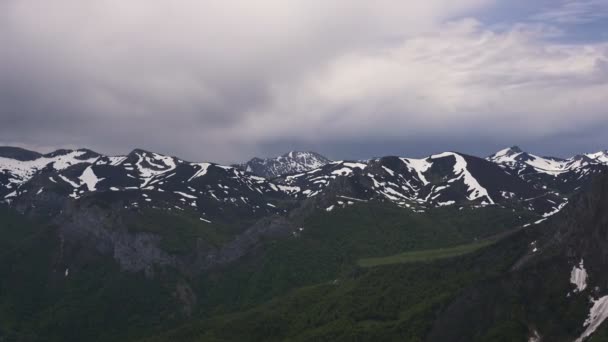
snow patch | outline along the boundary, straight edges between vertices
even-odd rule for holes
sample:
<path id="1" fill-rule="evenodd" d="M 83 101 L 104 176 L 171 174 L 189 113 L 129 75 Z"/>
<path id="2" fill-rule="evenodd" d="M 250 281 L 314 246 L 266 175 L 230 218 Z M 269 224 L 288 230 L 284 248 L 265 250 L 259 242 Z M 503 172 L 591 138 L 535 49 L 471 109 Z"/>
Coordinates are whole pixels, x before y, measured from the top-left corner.
<path id="1" fill-rule="evenodd" d="M 174 191 L 174 193 L 178 194 L 184 197 L 191 199 L 195 199 L 198 197 L 182 192 L 178 191 Z"/>
<path id="2" fill-rule="evenodd" d="M 96 191 L 96 187 L 97 183 L 103 180 L 105 178 L 98 178 L 95 174 L 91 165 L 84 170 L 82 174 L 79 178 L 82 181 L 80 182 L 86 184 L 87 187 L 89 191 Z"/>
<path id="3" fill-rule="evenodd" d="M 590 300 L 593 304 L 590 310 L 589 315 L 583 325 L 586 329 L 583 333 L 575 342 L 580 342 L 584 341 L 587 337 L 591 336 L 595 331 L 608 316 L 608 296 L 604 296 L 596 300 Z"/>
<path id="4" fill-rule="evenodd" d="M 544 214 L 543 215 L 544 218 L 547 218 L 556 214 L 562 210 L 568 203 L 568 202 L 566 199 L 565 202 L 561 203 L 558 207 L 554 207 L 552 211 Z"/>
<path id="5" fill-rule="evenodd" d="M 72 151 L 65 154 L 52 157 L 46 157 L 44 156 L 34 160 L 26 161 L 22 161 L 10 158 L 0 157 L 0 170 L 6 170 L 8 171 L 17 178 L 16 183 L 21 184 L 29 180 L 38 171 L 50 165 L 56 170 L 62 170 L 67 168 L 70 166 L 82 163 L 93 163 L 98 159 L 97 157 L 88 159 L 77 159 L 88 152 L 84 151 Z"/>
<path id="6" fill-rule="evenodd" d="M 17 192 L 15 191 L 12 192 L 8 194 L 4 197 L 5 199 L 13 197 L 16 197 L 17 196 Z"/>
<path id="7" fill-rule="evenodd" d="M 575 292 L 582 292 L 587 286 L 587 273 L 584 267 L 583 258 L 578 265 L 573 266 L 571 273 L 570 282 L 576 286 Z"/>
<path id="8" fill-rule="evenodd" d="M 456 203 L 456 202 L 452 200 L 450 201 L 442 202 L 438 202 L 437 205 L 440 206 L 448 206 L 452 205 Z"/>
<path id="9" fill-rule="evenodd" d="M 416 159 L 400 158 L 406 165 L 409 169 L 416 172 L 420 181 L 425 185 L 431 184 L 430 183 L 423 174 L 425 172 L 432 166 L 432 162 L 430 162 L 426 159 Z"/>
<path id="10" fill-rule="evenodd" d="M 352 168 L 359 168 L 363 170 L 364 169 L 368 166 L 367 165 L 362 163 L 358 163 L 344 162 L 343 165 Z"/>
<path id="11" fill-rule="evenodd" d="M 168 173 L 172 171 L 176 168 L 176 164 L 173 158 L 154 153 L 149 154 L 137 154 L 138 160 L 135 165 L 136 166 L 140 176 L 144 180 L 140 187 L 146 187 L 150 181 L 152 181 L 156 177 Z M 154 168 L 144 166 L 143 163 L 144 161 Z"/>
<path id="12" fill-rule="evenodd" d="M 353 171 L 351 168 L 345 167 L 344 168 L 338 169 L 331 172 L 332 175 L 347 176 L 353 173 Z"/>
<path id="13" fill-rule="evenodd" d="M 62 175 L 59 175 L 60 178 L 75 188 L 81 187 L 80 186 L 80 184 L 78 184 L 72 181 L 66 177 Z"/>
<path id="14" fill-rule="evenodd" d="M 344 199 L 351 200 L 361 202 L 369 202 L 366 200 L 360 199 L 346 196 L 338 195 L 340 196 L 336 196 Z"/>
<path id="15" fill-rule="evenodd" d="M 109 163 L 109 165 L 114 166 L 118 166 L 124 162 L 127 158 L 126 156 L 110 156 L 112 157 L 108 157 Z"/>
<path id="16" fill-rule="evenodd" d="M 387 173 L 391 175 L 391 177 L 394 177 L 395 173 L 394 171 L 384 166 L 381 167 L 387 172 Z"/>
<path id="17" fill-rule="evenodd" d="M 292 186 L 278 185 L 278 188 L 282 191 L 288 194 L 297 193 L 301 191 L 301 188 L 297 186 Z"/>
<path id="18" fill-rule="evenodd" d="M 209 163 L 196 163 L 191 165 L 200 167 L 200 169 L 192 176 L 188 179 L 188 182 L 192 181 L 192 180 L 205 175 L 206 174 L 208 169 L 211 164 Z"/>

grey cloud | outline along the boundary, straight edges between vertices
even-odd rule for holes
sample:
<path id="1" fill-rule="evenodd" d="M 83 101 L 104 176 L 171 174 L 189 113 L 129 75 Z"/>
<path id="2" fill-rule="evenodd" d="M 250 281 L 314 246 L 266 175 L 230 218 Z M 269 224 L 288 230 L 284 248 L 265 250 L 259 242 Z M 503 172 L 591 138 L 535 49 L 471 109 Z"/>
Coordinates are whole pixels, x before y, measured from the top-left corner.
<path id="1" fill-rule="evenodd" d="M 585 47 L 561 46 L 544 39 L 550 28 L 523 24 L 496 33 L 474 19 L 458 19 L 494 5 L 490 0 L 404 2 L 395 0 L 273 1 L 160 0 L 156 1 L 8 0 L 0 3 L 0 44 L 4 47 L 0 62 L 0 142 L 47 148 L 81 145 L 107 153 L 124 153 L 137 146 L 194 160 L 232 162 L 250 157 L 310 147 L 333 156 L 364 158 L 363 154 L 430 152 L 460 147 L 473 151 L 484 151 L 474 146 L 531 141 L 534 137 L 551 138 L 572 128 L 568 117 L 575 109 L 585 113 L 576 117 L 582 128 L 604 123 L 607 47 L 601 42 Z M 525 128 L 517 122 L 526 119 Z"/>

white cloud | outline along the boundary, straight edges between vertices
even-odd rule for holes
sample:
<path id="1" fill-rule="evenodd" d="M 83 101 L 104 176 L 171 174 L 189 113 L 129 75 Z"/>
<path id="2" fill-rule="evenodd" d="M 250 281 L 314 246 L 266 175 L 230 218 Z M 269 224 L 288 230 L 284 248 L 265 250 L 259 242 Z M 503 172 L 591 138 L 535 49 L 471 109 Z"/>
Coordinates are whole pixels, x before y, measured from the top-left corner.
<path id="1" fill-rule="evenodd" d="M 461 134 L 539 136 L 553 134 L 576 125 L 592 124 L 596 120 L 604 120 L 608 89 L 608 44 L 571 45 L 555 43 L 543 38 L 555 35 L 554 30 L 545 31 L 537 26 L 516 25 L 510 30 L 501 33 L 491 32 L 472 18 L 445 24 L 433 32 L 404 40 L 399 44 L 379 50 L 346 54 L 332 61 L 328 67 L 310 75 L 302 83 L 278 85 L 275 96 L 276 107 L 266 111 L 272 113 L 293 113 L 289 117 L 267 115 L 268 122 L 251 121 L 258 129 L 267 128 L 261 135 L 296 134 L 303 132 L 302 139 L 311 131 L 321 134 L 344 134 L 354 136 L 418 136 L 432 134 Z"/>

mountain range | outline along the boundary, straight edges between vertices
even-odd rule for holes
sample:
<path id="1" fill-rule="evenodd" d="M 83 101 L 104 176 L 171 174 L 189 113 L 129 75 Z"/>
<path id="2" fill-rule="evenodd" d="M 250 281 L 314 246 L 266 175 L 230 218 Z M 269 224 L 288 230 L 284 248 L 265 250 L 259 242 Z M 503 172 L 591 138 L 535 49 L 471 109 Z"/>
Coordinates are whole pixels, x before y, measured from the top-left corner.
<path id="1" fill-rule="evenodd" d="M 269 340 L 370 340 L 491 341 L 519 339 L 560 341 L 608 335 L 601 327 L 608 286 L 600 272 L 605 265 L 606 213 L 608 151 L 573 156 L 566 159 L 533 155 L 515 146 L 483 158 L 456 152 L 437 153 L 426 158 L 391 156 L 355 161 L 334 161 L 312 152 L 290 152 L 277 158 L 259 159 L 231 166 L 207 162 L 191 162 L 175 157 L 137 149 L 124 156 L 106 156 L 87 149 L 61 150 L 44 154 L 13 147 L 0 147 L 0 246 L 4 252 L 0 258 L 0 336 L 6 340 L 97 341 L 122 340 L 144 341 L 205 340 L 216 341 Z M 488 306 L 495 298 L 497 311 Z"/>
<path id="2" fill-rule="evenodd" d="M 390 156 L 362 161 L 332 161 L 318 154 L 310 152 L 291 152 L 273 159 L 253 159 L 245 164 L 226 166 L 208 162 L 189 162 L 173 157 L 137 149 L 125 156 L 105 156 L 89 150 L 59 150 L 45 155 L 17 148 L 5 147 L 0 149 L 0 199 L 26 210 L 49 207 L 47 198 L 78 199 L 83 196 L 109 192 L 120 193 L 123 198 L 129 198 L 129 206 L 156 207 L 174 210 L 192 209 L 201 215 L 200 220 L 229 219 L 232 211 L 252 218 L 285 212 L 298 205 L 293 203 L 314 197 L 318 205 L 329 211 L 352 201 L 385 201 L 417 211 L 444 206 L 480 206 L 497 205 L 509 207 L 524 207 L 543 216 L 554 214 L 566 203 L 568 196 L 589 182 L 592 176 L 601 172 L 608 166 L 608 152 L 601 152 L 577 156 L 567 159 L 540 157 L 527 153 L 516 147 L 505 149 L 485 159 L 453 152 L 440 153 L 421 159 Z M 59 209 L 61 200 L 53 201 L 54 206 Z"/>

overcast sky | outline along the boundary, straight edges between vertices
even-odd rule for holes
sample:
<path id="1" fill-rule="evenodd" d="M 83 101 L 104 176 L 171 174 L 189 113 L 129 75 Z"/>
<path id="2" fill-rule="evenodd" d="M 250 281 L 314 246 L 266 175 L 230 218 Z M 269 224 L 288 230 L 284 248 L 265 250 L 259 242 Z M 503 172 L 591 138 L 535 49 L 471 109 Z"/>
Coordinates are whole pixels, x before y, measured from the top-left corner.
<path id="1" fill-rule="evenodd" d="M 0 144 L 21 146 L 43 151 L 61 147 L 87 147 L 107 154 L 124 154 L 137 147 L 199 161 L 235 162 L 255 156 L 269 156 L 292 150 L 315 150 L 335 159 L 354 159 L 385 155 L 422 156 L 450 149 L 483 156 L 514 143 L 534 153 L 560 156 L 608 148 L 608 0 L 436 0 L 414 1 L 390 0 L 0 0 Z"/>

